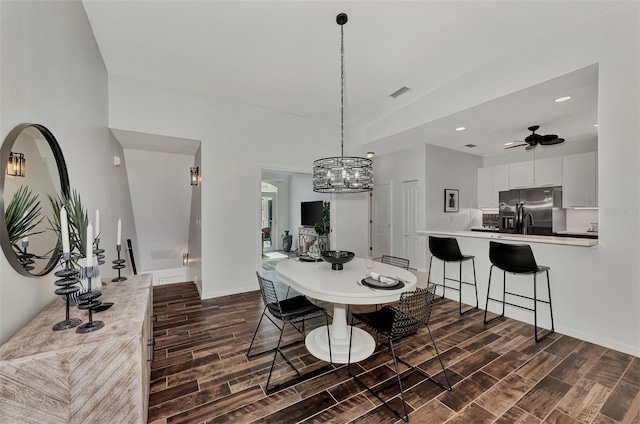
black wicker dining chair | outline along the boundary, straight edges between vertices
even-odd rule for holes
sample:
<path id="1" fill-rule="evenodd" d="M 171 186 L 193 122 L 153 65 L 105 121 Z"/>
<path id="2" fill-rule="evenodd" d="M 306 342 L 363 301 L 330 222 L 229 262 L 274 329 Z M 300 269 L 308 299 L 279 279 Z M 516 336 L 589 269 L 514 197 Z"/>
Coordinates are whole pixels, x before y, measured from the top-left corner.
<path id="1" fill-rule="evenodd" d="M 381 259 L 381 263 L 387 264 L 399 267 L 408 270 L 409 268 L 409 259 L 393 256 L 387 255 L 383 255 Z"/>
<path id="2" fill-rule="evenodd" d="M 388 352 L 392 356 L 400 395 L 402 401 L 404 416 L 395 410 L 380 396 L 380 392 L 386 389 L 389 385 L 373 390 L 351 372 L 351 337 L 350 342 L 347 367 L 350 376 L 375 396 L 405 422 L 409 420 L 406 403 L 404 397 L 404 392 L 398 366 L 399 361 L 447 391 L 451 391 L 452 387 L 435 341 L 428 325 L 433 305 L 436 286 L 431 284 L 425 289 L 417 289 L 413 291 L 402 293 L 397 307 L 387 305 L 378 311 L 352 314 L 351 336 L 353 332 L 353 325 L 358 322 L 363 324 L 378 336 L 384 339 L 384 344 L 388 343 Z M 446 386 L 435 379 L 423 370 L 406 362 L 395 353 L 399 346 L 394 346 L 394 342 L 402 338 L 416 333 L 421 327 L 426 327 L 446 381 Z"/>
<path id="3" fill-rule="evenodd" d="M 304 342 L 306 333 L 305 328 L 305 320 L 325 315 L 329 348 L 330 361 L 332 365 L 331 344 L 329 329 L 329 320 L 327 310 L 310 302 L 305 296 L 300 295 L 282 300 L 278 299 L 274 283 L 256 272 L 261 293 L 265 307 L 255 331 L 247 353 L 247 358 L 269 352 L 274 351 L 274 354 L 266 384 L 265 391 L 269 394 L 289 386 L 296 384 L 304 379 L 309 378 L 324 371 L 327 367 L 322 367 L 304 375 L 300 372 L 284 353 L 282 349 L 297 342 L 281 346 L 286 323 L 291 324 L 295 330 L 302 334 L 302 341 Z M 251 351 L 261 323 L 265 316 L 280 330 L 277 346 L 272 349 L 251 355 Z M 282 356 L 287 363 L 292 367 L 297 374 L 296 378 L 269 387 L 270 382 L 278 353 Z M 273 318 L 282 322 L 281 327 Z M 301 327 L 296 326 L 296 323 L 302 323 Z"/>

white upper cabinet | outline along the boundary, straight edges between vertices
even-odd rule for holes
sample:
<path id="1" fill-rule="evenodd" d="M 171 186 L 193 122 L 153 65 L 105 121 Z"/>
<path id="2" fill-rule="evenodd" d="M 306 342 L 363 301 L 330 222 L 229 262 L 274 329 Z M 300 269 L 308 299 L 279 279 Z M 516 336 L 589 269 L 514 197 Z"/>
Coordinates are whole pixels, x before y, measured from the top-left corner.
<path id="1" fill-rule="evenodd" d="M 484 208 L 495 207 L 493 204 L 493 178 L 492 167 L 487 167 L 483 168 L 478 168 L 477 184 L 478 188 L 477 192 L 478 200 L 478 208 Z"/>
<path id="2" fill-rule="evenodd" d="M 534 187 L 540 187 L 561 186 L 563 185 L 562 164 L 562 157 L 556 157 L 554 158 L 535 160 L 534 181 Z"/>
<path id="3" fill-rule="evenodd" d="M 597 157 L 595 152 L 586 153 L 566 156 L 562 157 L 562 171 L 563 187 L 562 200 L 563 208 L 584 207 L 597 207 Z"/>
<path id="4" fill-rule="evenodd" d="M 509 165 L 500 165 L 499 166 L 487 167 L 478 169 L 478 208 L 498 208 L 498 191 L 509 190 Z"/>
<path id="5" fill-rule="evenodd" d="M 533 161 L 528 161 L 524 162 L 513 163 L 509 165 L 509 188 L 512 189 L 525 188 L 529 188 L 534 186 L 534 170 Z"/>
<path id="6" fill-rule="evenodd" d="M 501 165 L 493 167 L 493 201 L 494 207 L 499 207 L 499 191 L 505 191 L 510 189 L 510 174 L 509 165 Z"/>

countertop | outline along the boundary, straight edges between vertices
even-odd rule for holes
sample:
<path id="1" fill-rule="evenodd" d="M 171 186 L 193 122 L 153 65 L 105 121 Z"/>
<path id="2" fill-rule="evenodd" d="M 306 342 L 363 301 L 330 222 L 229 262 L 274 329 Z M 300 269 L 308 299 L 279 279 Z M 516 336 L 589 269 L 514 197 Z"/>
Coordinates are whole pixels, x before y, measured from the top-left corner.
<path id="1" fill-rule="evenodd" d="M 421 230 L 417 230 L 418 235 L 436 235 L 460 237 L 481 238 L 500 240 L 532 243 L 553 244 L 572 246 L 590 247 L 598 244 L 598 240 L 589 238 L 567 237 L 528 235 L 502 233 L 475 231 L 463 231 Z"/>

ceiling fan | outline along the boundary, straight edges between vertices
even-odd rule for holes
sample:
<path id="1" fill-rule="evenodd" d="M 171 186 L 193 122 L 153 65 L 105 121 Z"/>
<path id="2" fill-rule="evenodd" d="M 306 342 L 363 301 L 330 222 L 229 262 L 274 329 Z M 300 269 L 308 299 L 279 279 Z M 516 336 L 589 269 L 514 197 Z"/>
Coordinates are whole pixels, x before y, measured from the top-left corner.
<path id="1" fill-rule="evenodd" d="M 526 146 L 526 150 L 534 149 L 538 145 L 554 145 L 562 143 L 566 140 L 560 138 L 554 134 L 541 135 L 536 133 L 540 126 L 536 125 L 528 127 L 528 130 L 532 132 L 532 133 L 524 139 L 524 143 L 508 146 L 504 149 L 518 148 L 516 147 Z"/>

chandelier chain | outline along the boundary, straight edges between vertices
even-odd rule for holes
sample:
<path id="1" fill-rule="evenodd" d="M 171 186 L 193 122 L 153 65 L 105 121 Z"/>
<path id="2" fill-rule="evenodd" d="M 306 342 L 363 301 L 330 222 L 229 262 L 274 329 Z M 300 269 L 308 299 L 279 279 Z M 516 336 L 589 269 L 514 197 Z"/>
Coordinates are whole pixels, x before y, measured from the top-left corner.
<path id="1" fill-rule="evenodd" d="M 341 157 L 344 157 L 344 96 L 344 25 L 340 25 L 341 31 Z"/>

